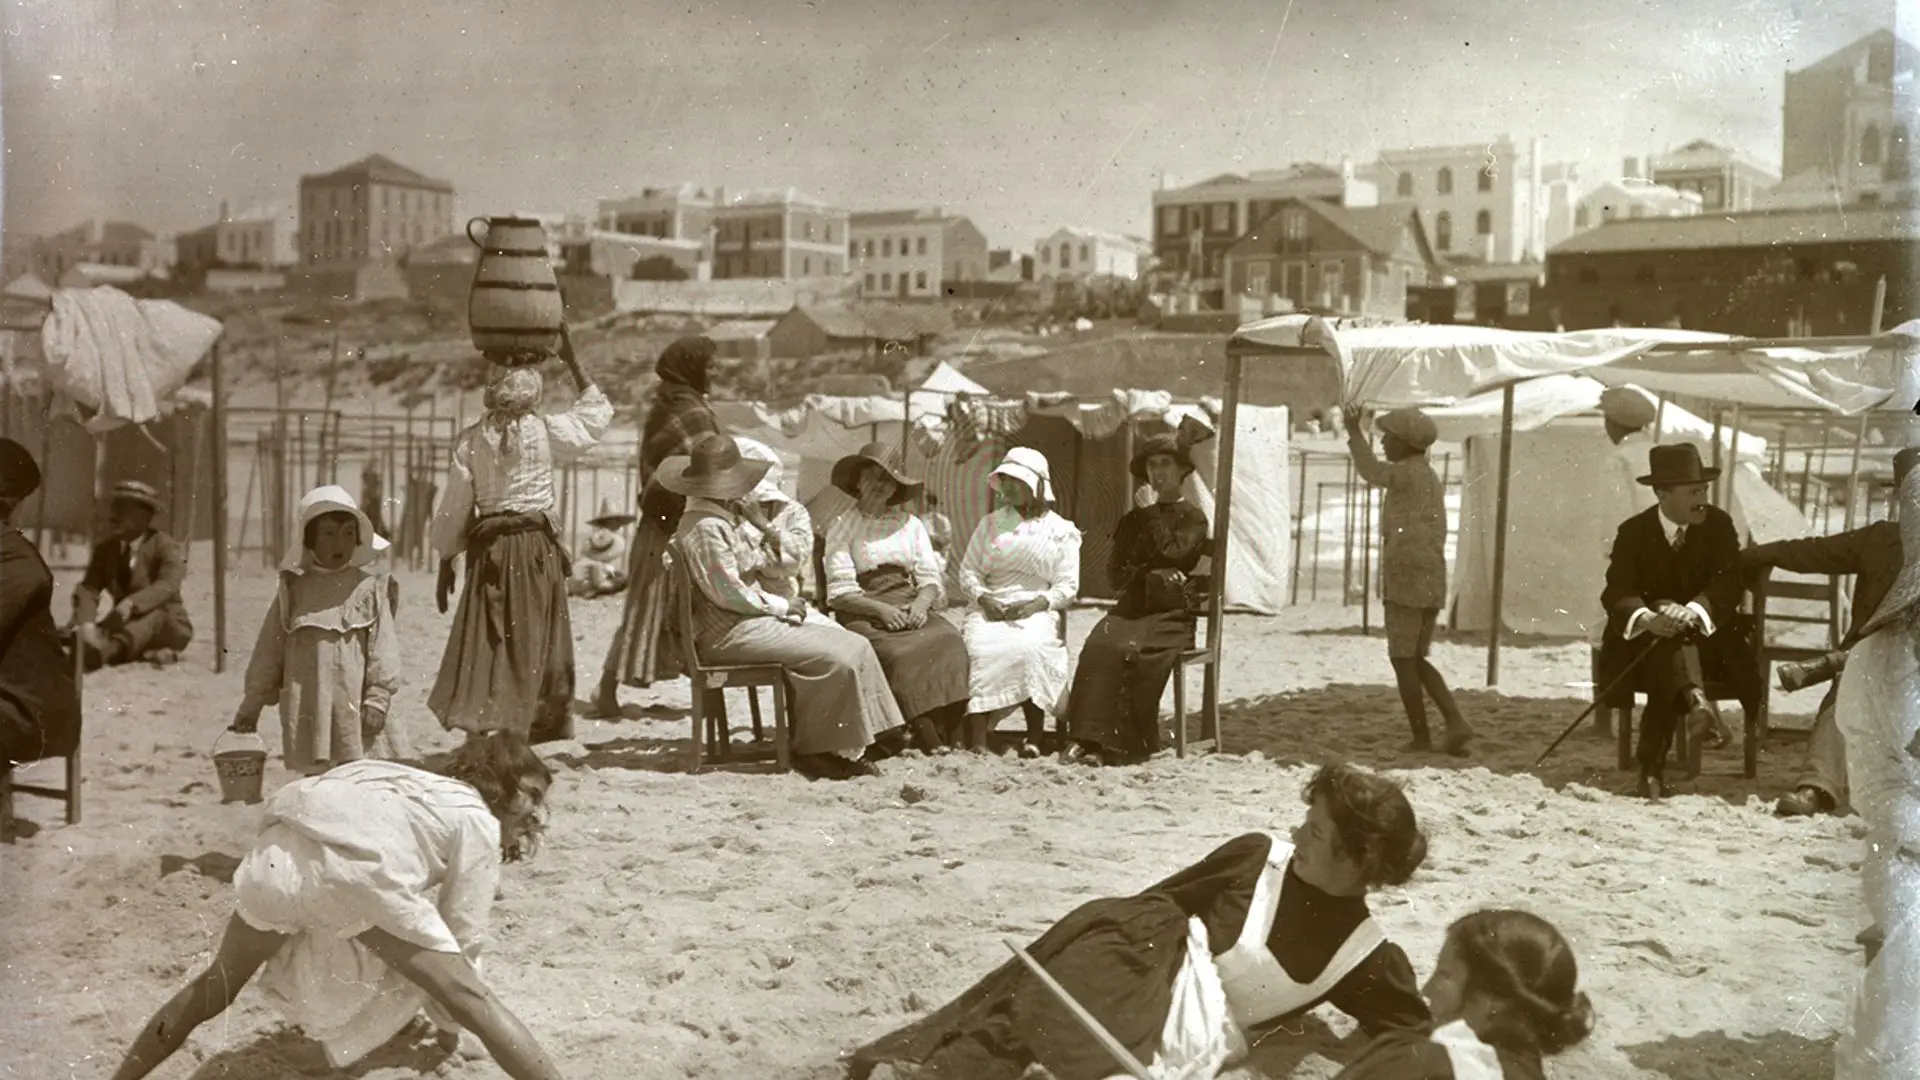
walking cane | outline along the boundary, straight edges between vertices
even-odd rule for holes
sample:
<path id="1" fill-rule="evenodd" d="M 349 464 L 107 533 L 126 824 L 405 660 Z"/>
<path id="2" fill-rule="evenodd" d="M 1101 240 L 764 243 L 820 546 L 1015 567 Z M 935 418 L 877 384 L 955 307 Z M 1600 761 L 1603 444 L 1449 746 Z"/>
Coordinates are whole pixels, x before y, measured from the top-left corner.
<path id="1" fill-rule="evenodd" d="M 1073 1016 L 1130 1075 L 1138 1080 L 1154 1080 L 1149 1070 L 1094 1017 L 1088 1012 L 1042 967 L 1020 946 L 1009 939 L 1003 939 L 1004 943 L 1041 982 L 1052 993 L 1067 1007 Z"/>
<path id="2" fill-rule="evenodd" d="M 1623 683 L 1659 645 L 1664 639 L 1650 638 L 1648 643 L 1588 705 L 1560 735 L 1546 748 L 1532 766 L 1537 769 L 1554 751 L 1567 738 L 1579 727 L 1581 723 Z"/>

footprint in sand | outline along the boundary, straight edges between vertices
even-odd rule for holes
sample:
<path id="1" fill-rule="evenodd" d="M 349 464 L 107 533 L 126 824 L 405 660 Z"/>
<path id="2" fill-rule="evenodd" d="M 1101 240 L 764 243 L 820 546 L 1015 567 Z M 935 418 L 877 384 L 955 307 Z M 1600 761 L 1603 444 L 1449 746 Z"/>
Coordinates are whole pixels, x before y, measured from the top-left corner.
<path id="1" fill-rule="evenodd" d="M 1640 957 L 1656 968 L 1672 976 L 1683 978 L 1699 977 L 1708 970 L 1707 965 L 1678 959 L 1664 943 L 1654 939 L 1637 939 L 1618 943 L 1626 948 L 1643 950 L 1646 955 Z"/>

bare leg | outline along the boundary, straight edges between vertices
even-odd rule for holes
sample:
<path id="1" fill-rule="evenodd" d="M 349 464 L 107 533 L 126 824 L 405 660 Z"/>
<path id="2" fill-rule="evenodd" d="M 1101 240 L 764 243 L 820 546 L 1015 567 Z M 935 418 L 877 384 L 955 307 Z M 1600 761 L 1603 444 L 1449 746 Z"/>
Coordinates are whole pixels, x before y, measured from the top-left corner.
<path id="1" fill-rule="evenodd" d="M 1391 662 L 1395 675 L 1396 685 L 1411 727 L 1413 739 L 1408 749 L 1423 751 L 1431 749 L 1430 733 L 1425 708 L 1422 684 L 1418 667 L 1418 660 L 1414 658 L 1392 658 Z"/>
<path id="2" fill-rule="evenodd" d="M 254 929 L 236 915 L 230 918 L 213 961 L 169 1001 L 144 1026 L 111 1080 L 141 1080 L 177 1051 L 197 1027 L 223 1013 L 263 963 L 277 953 L 286 940 L 285 935 Z"/>
<path id="3" fill-rule="evenodd" d="M 1448 753 L 1463 757 L 1473 736 L 1473 730 L 1465 721 L 1449 688 L 1440 672 L 1426 658 L 1420 658 L 1417 664 L 1420 685 L 1433 700 L 1443 716 L 1446 727 L 1446 748 Z"/>
<path id="4" fill-rule="evenodd" d="M 561 1075 L 528 1029 L 490 990 L 465 955 L 429 951 L 376 928 L 358 937 L 393 969 L 420 987 L 459 1024 L 479 1038 L 495 1061 L 512 1080 L 560 1080 Z"/>

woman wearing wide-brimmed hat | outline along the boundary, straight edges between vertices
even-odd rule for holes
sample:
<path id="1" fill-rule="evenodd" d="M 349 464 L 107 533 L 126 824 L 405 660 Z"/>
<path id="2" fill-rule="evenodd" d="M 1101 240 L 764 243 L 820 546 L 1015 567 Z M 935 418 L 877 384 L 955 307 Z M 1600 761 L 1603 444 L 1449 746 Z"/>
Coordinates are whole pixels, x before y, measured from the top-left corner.
<path id="1" fill-rule="evenodd" d="M 1191 576 L 1206 553 L 1209 523 L 1203 513 L 1182 498 L 1182 486 L 1195 469 L 1187 448 L 1175 435 L 1149 438 L 1129 463 L 1133 479 L 1150 490 L 1152 501 L 1125 514 L 1116 525 L 1107 578 L 1119 597 L 1113 609 L 1100 620 L 1082 647 L 1061 719 L 1071 742 L 1063 757 L 1093 764 L 1134 763 L 1160 749 L 1159 706 L 1179 652 L 1193 647 L 1196 621 Z"/>
<path id="2" fill-rule="evenodd" d="M 42 475 L 30 452 L 18 442 L 0 438 L 0 644 L 0 769 L 10 769 L 14 764 L 64 756 L 79 746 L 80 712 L 71 667 L 50 611 L 54 585 L 52 574 L 34 544 L 10 522 L 13 511 L 40 487 Z"/>
<path id="3" fill-rule="evenodd" d="M 805 624 L 809 606 L 804 598 L 775 595 L 752 581 L 766 557 L 759 541 L 743 530 L 740 506 L 768 471 L 768 463 L 746 460 L 734 440 L 716 433 L 695 438 L 689 455 L 667 458 L 655 476 L 659 483 L 687 500 L 675 539 L 696 592 L 692 598 L 695 644 L 703 661 L 719 664 L 780 664 L 785 671 L 792 709 L 791 743 L 795 769 L 815 778 L 845 779 L 874 773 L 861 759 L 876 738 L 901 728 L 903 722 L 876 654 L 866 638 L 838 626 Z"/>
<path id="4" fill-rule="evenodd" d="M 902 713 L 922 750 L 943 749 L 962 721 L 970 695 L 969 660 L 965 641 L 954 625 L 937 614 L 943 594 L 943 569 L 924 521 L 910 509 L 925 484 L 902 473 L 894 463 L 896 455 L 876 442 L 836 462 L 830 475 L 834 486 L 855 499 L 855 506 L 837 517 L 828 527 L 825 542 L 827 602 L 843 625 L 871 641 Z"/>
<path id="5" fill-rule="evenodd" d="M 689 454 L 692 441 L 703 434 L 725 432 L 708 402 L 711 365 L 716 353 L 715 343 L 702 335 L 676 339 L 661 354 L 655 366 L 656 384 L 642 424 L 639 477 L 642 486 L 640 521 L 629 553 L 627 597 L 620 625 L 611 643 L 593 703 L 593 714 L 609 717 L 619 715 L 618 688 L 623 685 L 644 687 L 682 675 L 678 630 L 669 616 L 665 553 L 683 512 L 685 499 L 655 482 L 659 465 L 669 457 Z"/>
<path id="6" fill-rule="evenodd" d="M 1855 993 L 1850 1024 L 1836 1048 L 1835 1080 L 1882 1080 L 1920 1075 L 1920 1013 L 1913 1008 L 1915 987 L 1920 985 L 1920 907 L 1912 899 L 1920 893 L 1920 556 L 1920 468 L 1905 476 L 1898 494 L 1898 519 L 1906 566 L 1852 646 L 1839 686 L 1834 712 L 1845 741 L 1850 803 L 1868 827 L 1862 873 L 1864 898 L 1882 938 Z"/>
<path id="7" fill-rule="evenodd" d="M 574 651 L 567 591 L 568 557 L 559 542 L 554 464 L 575 459 L 596 445 L 612 422 L 612 405 L 578 366 L 569 334 L 563 333 L 561 356 L 572 376 L 578 395 L 566 412 L 548 415 L 539 411 L 545 385 L 534 367 L 497 368 L 486 390 L 485 413 L 454 439 L 444 492 L 433 520 L 432 543 L 442 562 L 435 597 L 443 613 L 456 583 L 452 559 L 462 555 L 467 573 L 428 706 L 444 727 L 473 733 L 509 729 L 539 742 L 571 737 L 573 726 Z"/>
<path id="8" fill-rule="evenodd" d="M 970 659 L 970 700 L 966 734 L 969 748 L 984 749 L 987 734 L 1016 707 L 1024 713 L 1028 739 L 1021 749 L 1023 756 L 1036 756 L 1046 716 L 1055 710 L 1066 687 L 1068 657 L 1056 614 L 1071 605 L 1079 590 L 1081 534 L 1076 526 L 1052 510 L 1053 492 L 1048 459 L 1036 449 L 1015 446 L 989 475 L 996 508 L 980 519 L 970 539 L 959 570 L 960 584 L 973 608 L 962 627 Z"/>

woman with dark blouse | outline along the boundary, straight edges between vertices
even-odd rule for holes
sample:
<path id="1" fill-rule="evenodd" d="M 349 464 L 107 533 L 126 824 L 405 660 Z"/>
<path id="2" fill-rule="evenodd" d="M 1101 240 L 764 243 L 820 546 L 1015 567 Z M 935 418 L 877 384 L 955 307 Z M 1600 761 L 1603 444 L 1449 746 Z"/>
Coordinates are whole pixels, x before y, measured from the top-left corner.
<path id="1" fill-rule="evenodd" d="M 1404 951 L 1385 939 L 1366 906 L 1368 890 L 1404 883 L 1423 860 L 1427 846 L 1408 801 L 1395 783 L 1348 764 L 1323 767 L 1304 789 L 1309 811 L 1289 842 L 1261 832 L 1231 840 L 1198 863 L 1132 897 L 1095 900 L 1073 911 L 1027 948 L 1030 955 L 1141 1061 L 1184 1065 L 1187 1075 L 1209 1075 L 1236 1062 L 1270 1028 L 1325 1001 L 1351 1016 L 1371 1035 L 1402 1029 L 1425 1031 L 1431 1017 Z M 1037 1063 L 1058 1080 L 1098 1080 L 1116 1073 L 1116 1064 L 1055 996 L 1014 958 L 939 1011 L 854 1051 L 846 1061 L 850 1077 L 862 1080 L 881 1062 L 909 1067 L 898 1074 L 930 1080 L 1013 1080 Z M 1195 1025 L 1194 1009 L 1173 1009 L 1174 1000 L 1207 996 L 1208 984 L 1224 992 L 1226 1015 Z"/>
<path id="2" fill-rule="evenodd" d="M 28 450 L 14 440 L 0 439 L 0 756 L 0 770 L 9 770 L 15 765 L 71 754 L 80 742 L 79 704 L 70 662 L 49 610 L 55 581 L 35 545 L 10 523 L 13 510 L 39 488 L 42 474 Z"/>
<path id="3" fill-rule="evenodd" d="M 1187 601 L 1187 585 L 1207 547 L 1208 521 L 1202 512 L 1182 499 L 1182 487 L 1194 468 L 1186 447 L 1171 435 L 1149 439 L 1130 463 L 1136 482 L 1151 490 L 1154 501 L 1130 511 L 1117 523 L 1108 568 L 1109 583 L 1118 593 L 1117 605 L 1096 626 L 1083 646 L 1064 708 L 1064 726 L 1070 739 L 1062 759 L 1096 765 L 1134 763 L 1160 750 L 1159 707 L 1179 653 L 1194 646 L 1196 619 Z"/>
<path id="4" fill-rule="evenodd" d="M 1375 1039 L 1335 1080 L 1544 1080 L 1544 1057 L 1564 1052 L 1584 1041 L 1595 1026 L 1589 997 L 1578 989 L 1577 962 L 1571 947 L 1554 925 L 1525 911 L 1484 909 L 1451 925 L 1435 968 L 1424 989 L 1436 1026 L 1432 1032 L 1394 1031 Z"/>

